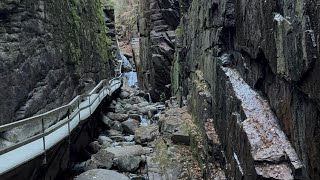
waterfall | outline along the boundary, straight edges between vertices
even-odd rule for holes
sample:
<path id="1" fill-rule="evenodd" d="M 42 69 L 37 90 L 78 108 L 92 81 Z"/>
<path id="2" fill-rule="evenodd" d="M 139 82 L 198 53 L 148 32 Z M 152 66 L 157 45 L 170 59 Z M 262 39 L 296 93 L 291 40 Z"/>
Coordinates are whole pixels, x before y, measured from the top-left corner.
<path id="1" fill-rule="evenodd" d="M 151 123 L 149 121 L 146 117 L 146 115 L 140 115 L 141 122 L 140 125 L 142 126 L 146 126 L 144 127 L 149 126 L 147 125 Z"/>
<path id="2" fill-rule="evenodd" d="M 147 93 L 148 97 L 149 103 L 153 103 L 152 100 L 150 93 Z"/>
<path id="3" fill-rule="evenodd" d="M 121 53 L 122 62 L 123 60 L 123 65 L 128 67 L 132 69 L 130 70 L 132 71 L 123 73 L 124 75 L 125 76 L 126 76 L 128 81 L 128 85 L 131 87 L 135 87 L 137 88 L 138 81 L 137 76 L 137 72 L 134 71 L 133 66 L 126 57 L 122 54 Z"/>

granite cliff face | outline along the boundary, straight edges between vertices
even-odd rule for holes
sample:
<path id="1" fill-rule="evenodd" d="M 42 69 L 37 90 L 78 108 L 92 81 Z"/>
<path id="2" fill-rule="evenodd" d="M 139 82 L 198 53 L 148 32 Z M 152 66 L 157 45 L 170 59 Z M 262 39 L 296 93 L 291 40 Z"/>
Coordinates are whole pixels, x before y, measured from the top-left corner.
<path id="1" fill-rule="evenodd" d="M 102 79 L 111 77 L 113 73 L 110 68 L 112 64 L 111 41 L 107 38 L 103 12 L 101 4 L 99 0 L 73 0 L 69 1 L 59 0 L 50 1 L 34 0 L 23 1 L 17 0 L 6 0 L 0 2 L 0 97 L 1 101 L 0 106 L 0 124 L 7 123 L 55 108 L 58 106 L 69 102 L 74 96 L 87 90 Z"/>
<path id="2" fill-rule="evenodd" d="M 170 68 L 175 50 L 175 30 L 179 23 L 180 16 L 179 3 L 177 0 L 146 0 L 139 3 L 139 28 L 140 38 L 140 64 L 137 64 L 139 76 L 139 82 L 140 88 L 149 92 L 154 100 L 163 100 L 170 97 Z"/>
<path id="3" fill-rule="evenodd" d="M 320 96 L 319 75 L 319 36 L 320 30 L 319 7 L 315 1 L 266 1 L 228 0 L 222 1 L 211 0 L 207 1 L 192 1 L 189 8 L 184 8 L 180 26 L 177 30 L 177 42 L 175 58 L 172 69 L 172 76 L 173 94 L 179 97 L 187 97 L 189 109 L 199 121 L 201 127 L 207 120 L 212 117 L 221 141 L 225 158 L 226 174 L 230 179 L 273 179 L 320 179 L 320 138 L 319 101 Z"/>

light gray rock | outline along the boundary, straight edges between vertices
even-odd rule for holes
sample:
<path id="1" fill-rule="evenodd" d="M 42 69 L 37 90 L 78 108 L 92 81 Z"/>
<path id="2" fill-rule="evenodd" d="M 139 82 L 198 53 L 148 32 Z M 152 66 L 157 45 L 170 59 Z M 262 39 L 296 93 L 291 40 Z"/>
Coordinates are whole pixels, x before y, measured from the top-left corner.
<path id="1" fill-rule="evenodd" d="M 98 141 L 100 144 L 111 143 L 113 142 L 112 139 L 111 139 L 108 137 L 104 135 L 100 135 L 98 138 Z"/>
<path id="2" fill-rule="evenodd" d="M 111 153 L 105 149 L 101 149 L 97 154 L 92 155 L 91 159 L 89 160 L 88 161 L 87 170 L 90 169 L 101 168 L 105 169 L 109 169 L 111 168 L 113 163 L 114 155 L 115 154 Z"/>
<path id="3" fill-rule="evenodd" d="M 140 107 L 139 108 L 138 104 L 133 104 L 131 108 L 132 111 L 139 111 Z"/>
<path id="4" fill-rule="evenodd" d="M 133 105 L 132 105 L 128 103 L 124 105 L 124 109 L 128 111 L 131 110 Z"/>
<path id="5" fill-rule="evenodd" d="M 135 141 L 140 144 L 142 144 L 153 141 L 159 134 L 159 126 L 155 124 L 150 124 L 152 125 L 146 126 L 147 127 L 142 126 L 136 129 L 135 134 Z"/>
<path id="6" fill-rule="evenodd" d="M 134 134 L 136 129 L 139 127 L 140 122 L 134 119 L 129 119 L 123 122 L 122 123 L 123 128 L 126 132 L 130 134 Z"/>
<path id="7" fill-rule="evenodd" d="M 137 105 L 140 107 L 144 107 L 150 105 L 149 102 L 142 102 Z"/>
<path id="8" fill-rule="evenodd" d="M 78 175 L 80 176 L 75 177 L 75 180 L 110 180 L 128 180 L 130 179 L 126 176 L 115 171 L 108 170 L 102 169 L 93 169 Z"/>
<path id="9" fill-rule="evenodd" d="M 156 105 L 148 105 L 150 106 L 141 107 L 139 110 L 140 113 L 144 114 L 148 114 L 149 110 L 151 113 L 155 113 L 159 110 L 154 106 Z"/>
<path id="10" fill-rule="evenodd" d="M 113 140 L 114 141 L 123 141 L 123 136 L 122 132 L 114 130 L 109 130 L 107 131 L 108 133 L 109 138 Z"/>
<path id="11" fill-rule="evenodd" d="M 128 172 L 132 172 L 133 173 L 139 168 L 141 161 L 142 160 L 140 156 L 123 156 L 118 158 L 118 167 L 120 171 Z"/>
<path id="12" fill-rule="evenodd" d="M 109 152 L 114 154 L 116 156 L 114 157 L 131 156 L 137 156 L 144 155 L 145 152 L 144 151 L 143 147 L 140 145 L 134 145 L 132 146 L 116 147 L 112 147 L 105 149 Z"/>
<path id="13" fill-rule="evenodd" d="M 129 97 L 130 95 L 130 93 L 126 91 L 122 91 L 120 94 L 120 98 L 123 99 L 125 99 Z"/>
<path id="14" fill-rule="evenodd" d="M 144 98 L 137 96 L 133 96 L 131 97 L 129 98 L 131 99 L 125 99 L 125 102 L 132 104 L 138 104 L 143 102 L 147 102 Z"/>
<path id="15" fill-rule="evenodd" d="M 107 117 L 111 119 L 111 120 L 118 121 L 122 122 L 128 119 L 129 118 L 128 114 L 124 114 L 109 112 L 107 115 Z"/>

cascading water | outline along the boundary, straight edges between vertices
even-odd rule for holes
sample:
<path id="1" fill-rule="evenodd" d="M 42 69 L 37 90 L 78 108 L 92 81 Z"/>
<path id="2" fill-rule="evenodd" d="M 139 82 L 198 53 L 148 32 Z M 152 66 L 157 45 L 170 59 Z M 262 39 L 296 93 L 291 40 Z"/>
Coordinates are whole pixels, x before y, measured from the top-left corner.
<path id="1" fill-rule="evenodd" d="M 147 93 L 149 99 L 149 103 L 152 103 L 152 99 L 150 93 Z"/>
<path id="2" fill-rule="evenodd" d="M 146 115 L 140 115 L 141 122 L 140 125 L 145 127 L 149 125 L 150 124 L 150 120 L 148 119 Z"/>
<path id="3" fill-rule="evenodd" d="M 123 65 L 128 67 L 132 70 L 130 72 L 126 72 L 122 74 L 128 79 L 128 85 L 131 87 L 137 87 L 135 88 L 139 87 L 137 85 L 137 73 L 134 69 L 132 65 L 126 57 L 122 54 L 121 53 L 122 62 L 123 60 Z"/>

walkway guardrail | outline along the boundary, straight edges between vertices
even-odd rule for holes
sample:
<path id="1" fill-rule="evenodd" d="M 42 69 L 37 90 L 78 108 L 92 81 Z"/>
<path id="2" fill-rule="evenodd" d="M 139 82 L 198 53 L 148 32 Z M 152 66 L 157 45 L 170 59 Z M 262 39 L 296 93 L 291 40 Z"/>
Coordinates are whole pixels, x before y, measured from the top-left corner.
<path id="1" fill-rule="evenodd" d="M 120 71 L 119 76 L 108 81 L 103 79 L 90 93 L 76 96 L 69 104 L 65 105 L 42 114 L 7 124 L 0 126 L 0 133 L 6 132 L 16 128 L 22 128 L 27 125 L 35 124 L 41 128 L 33 132 L 30 136 L 26 135 L 24 139 L 0 150 L 0 176 L 34 158 L 42 154 L 46 154 L 46 151 L 70 135 L 72 131 L 81 121 L 86 119 L 91 116 L 96 109 L 107 95 L 111 96 L 114 91 L 121 87 L 122 83 L 121 71 L 122 63 L 118 64 Z M 46 163 L 46 159 L 45 157 L 44 163 Z M 49 122 L 53 120 L 53 122 Z"/>

